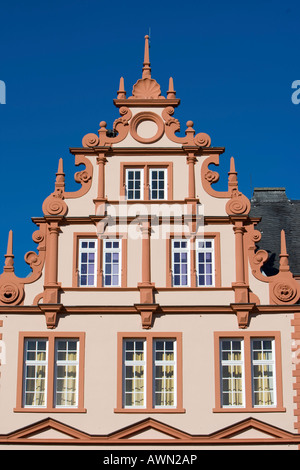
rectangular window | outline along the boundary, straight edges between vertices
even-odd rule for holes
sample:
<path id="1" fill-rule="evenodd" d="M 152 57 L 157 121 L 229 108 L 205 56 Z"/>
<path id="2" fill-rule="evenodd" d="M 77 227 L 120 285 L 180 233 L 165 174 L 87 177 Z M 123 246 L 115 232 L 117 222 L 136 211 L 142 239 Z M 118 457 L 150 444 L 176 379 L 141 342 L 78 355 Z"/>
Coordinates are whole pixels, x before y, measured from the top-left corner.
<path id="1" fill-rule="evenodd" d="M 182 405 L 182 342 L 181 333 L 173 333 L 171 337 L 162 333 L 118 333 L 118 359 L 119 363 L 117 379 L 118 379 L 117 412 L 163 412 L 184 412 Z"/>
<path id="2" fill-rule="evenodd" d="M 221 399 L 223 407 L 244 407 L 244 364 L 243 341 L 240 339 L 222 339 L 220 343 L 221 381 Z"/>
<path id="3" fill-rule="evenodd" d="M 269 338 L 258 339 L 251 339 L 252 367 L 253 400 L 253 407 L 262 406 L 274 406 L 276 402 L 275 395 L 276 388 L 275 385 L 275 364 L 274 341 Z"/>
<path id="4" fill-rule="evenodd" d="M 105 287 L 117 287 L 121 285 L 121 240 L 115 239 L 109 239 L 103 241 L 103 264 L 104 262 L 103 270 L 104 274 L 103 277 L 103 283 Z"/>
<path id="5" fill-rule="evenodd" d="M 199 287 L 208 286 L 214 286 L 215 283 L 214 278 L 214 239 L 196 239 L 196 260 L 197 280 L 197 284 Z"/>
<path id="6" fill-rule="evenodd" d="M 97 284 L 97 239 L 79 239 L 79 261 L 78 265 L 79 285 L 81 287 L 95 287 Z"/>
<path id="7" fill-rule="evenodd" d="M 172 242 L 172 274 L 173 286 L 180 287 L 185 287 L 189 286 L 190 282 L 190 251 L 189 240 L 185 240 L 174 239 Z"/>
<path id="8" fill-rule="evenodd" d="M 146 365 L 145 342 L 144 340 L 132 339 L 124 340 L 124 368 L 123 372 L 124 382 L 124 402 L 123 400 L 124 407 L 145 407 L 145 393 L 146 389 L 145 384 L 145 371 Z"/>
<path id="9" fill-rule="evenodd" d="M 36 337 L 30 336 L 26 333 L 20 333 L 20 342 L 17 392 L 17 405 L 15 411 L 37 411 L 41 409 L 53 412 L 83 412 L 83 385 L 84 351 L 84 333 L 56 333 L 40 332 Z"/>
<path id="10" fill-rule="evenodd" d="M 172 407 L 176 406 L 176 340 L 160 339 L 156 339 L 154 342 L 154 407 Z"/>
<path id="11" fill-rule="evenodd" d="M 208 232 L 204 234 L 194 235 L 187 237 L 179 233 L 169 233 L 167 239 L 167 276 L 166 281 L 167 287 L 173 287 L 208 288 L 216 288 L 221 287 L 221 267 L 220 244 L 220 233 Z"/>
<path id="12" fill-rule="evenodd" d="M 144 183 L 143 179 L 144 173 L 142 169 L 137 169 L 131 168 L 133 169 L 126 169 L 126 180 L 125 195 L 127 200 L 139 200 L 143 199 L 143 191 Z"/>
<path id="13" fill-rule="evenodd" d="M 173 200 L 173 162 L 157 162 L 159 161 L 147 162 L 140 161 L 138 162 L 120 162 L 120 196 L 128 201 L 132 201 L 141 200 L 148 201 Z"/>
<path id="14" fill-rule="evenodd" d="M 216 374 L 216 411 L 233 411 L 238 408 L 247 411 L 284 411 L 283 404 L 280 332 L 272 332 L 265 335 L 261 332 L 243 332 L 245 333 L 232 332 L 230 336 L 215 332 L 215 347 L 219 348 L 215 366 Z"/>
<path id="15" fill-rule="evenodd" d="M 48 341 L 45 339 L 37 339 L 32 338 L 25 341 L 24 360 L 24 384 L 23 388 L 24 394 L 23 398 L 24 406 L 29 407 L 45 407 L 47 400 L 47 387 L 48 365 Z"/>
<path id="16" fill-rule="evenodd" d="M 149 199 L 152 200 L 162 200 L 167 199 L 167 169 L 161 168 L 150 168 L 149 183 L 149 188 L 150 192 Z"/>
<path id="17" fill-rule="evenodd" d="M 76 407 L 78 404 L 78 385 L 79 353 L 79 341 L 75 339 L 57 339 L 55 345 L 55 407 Z"/>

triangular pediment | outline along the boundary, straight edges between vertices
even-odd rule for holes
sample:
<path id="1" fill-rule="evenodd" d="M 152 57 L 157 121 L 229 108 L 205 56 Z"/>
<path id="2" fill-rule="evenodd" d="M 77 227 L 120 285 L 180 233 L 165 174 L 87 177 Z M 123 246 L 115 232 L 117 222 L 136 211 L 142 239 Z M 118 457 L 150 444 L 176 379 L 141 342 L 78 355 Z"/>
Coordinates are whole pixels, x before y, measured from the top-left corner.
<path id="1" fill-rule="evenodd" d="M 285 439 L 290 437 L 292 435 L 290 433 L 269 424 L 260 421 L 253 418 L 249 418 L 245 420 L 235 424 L 226 428 L 221 431 L 214 433 L 212 437 L 216 440 L 216 438 L 221 440 L 226 439 L 253 439 L 257 440 L 262 439 Z"/>
<path id="2" fill-rule="evenodd" d="M 12 433 L 9 437 L 14 440 L 23 439 L 45 439 L 49 440 L 54 439 L 54 440 L 71 439 L 82 439 L 86 437 L 86 434 L 79 431 L 69 426 L 54 420 L 50 418 L 48 418 L 39 422 L 28 426 L 16 432 Z"/>
<path id="3" fill-rule="evenodd" d="M 118 439 L 122 440 L 127 439 L 175 439 L 179 440 L 181 439 L 185 439 L 189 436 L 187 434 L 176 429 L 172 427 L 157 421 L 151 418 L 130 426 L 110 436 L 114 439 Z"/>

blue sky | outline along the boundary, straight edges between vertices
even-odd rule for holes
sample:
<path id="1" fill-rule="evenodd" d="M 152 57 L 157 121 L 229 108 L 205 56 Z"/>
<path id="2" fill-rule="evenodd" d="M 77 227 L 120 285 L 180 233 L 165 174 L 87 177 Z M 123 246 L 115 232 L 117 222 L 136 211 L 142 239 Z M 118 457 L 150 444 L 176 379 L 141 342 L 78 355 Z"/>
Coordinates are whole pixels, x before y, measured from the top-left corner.
<path id="1" fill-rule="evenodd" d="M 13 228 L 16 275 L 25 276 L 31 271 L 24 261 L 25 252 L 37 249 L 31 238 L 35 227 L 30 217 L 41 216 L 43 200 L 52 192 L 59 158 L 64 158 L 67 190 L 76 190 L 73 176 L 77 169 L 68 148 L 81 146 L 82 137 L 89 132 L 98 132 L 100 120 L 106 120 L 109 129 L 119 114 L 113 103 L 122 75 L 128 97 L 134 84 L 141 76 L 145 33 L 151 32 L 150 52 L 152 75 L 161 86 L 162 94 L 167 93 L 169 76 L 173 77 L 176 92 L 182 103 L 173 116 L 181 121 L 181 133 L 186 129 L 186 120 L 193 120 L 195 132 L 207 132 L 211 137 L 213 146 L 225 146 L 226 152 L 220 159 L 220 172 L 226 182 L 230 156 L 235 156 L 240 189 L 250 198 L 254 187 L 285 187 L 289 199 L 300 199 L 299 179 L 300 135 L 300 105 L 292 104 L 292 83 L 300 78 L 300 3 L 296 1 L 261 0 L 257 1 L 179 1 L 167 2 L 154 0 L 150 2 L 77 0 L 45 1 L 2 1 L 0 38 L 1 44 L 0 79 L 6 83 L 6 105 L 0 105 L 0 148 L 1 168 L 0 203 L 1 214 L 0 245 L 0 264 L 4 264 L 8 231 Z"/>

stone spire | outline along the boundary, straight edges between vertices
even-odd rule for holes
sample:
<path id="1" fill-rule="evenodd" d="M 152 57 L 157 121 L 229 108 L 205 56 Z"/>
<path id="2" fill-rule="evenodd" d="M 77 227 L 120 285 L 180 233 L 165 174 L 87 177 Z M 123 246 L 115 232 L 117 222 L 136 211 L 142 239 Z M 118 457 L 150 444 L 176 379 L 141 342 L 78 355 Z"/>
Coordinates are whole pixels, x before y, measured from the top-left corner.
<path id="1" fill-rule="evenodd" d="M 120 99 L 125 99 L 126 97 L 126 93 L 124 85 L 124 79 L 122 76 L 120 79 L 119 89 L 117 93 L 117 98 Z"/>
<path id="2" fill-rule="evenodd" d="M 145 38 L 144 61 L 143 66 L 142 78 L 151 78 L 150 58 L 149 51 L 149 37 L 147 34 L 145 37 Z"/>
<path id="3" fill-rule="evenodd" d="M 7 272 L 14 272 L 14 264 L 13 245 L 13 234 L 12 230 L 9 231 L 7 247 L 7 251 L 5 255 L 5 262 L 4 271 Z"/>
<path id="4" fill-rule="evenodd" d="M 174 89 L 174 84 L 173 79 L 171 76 L 169 79 L 169 88 L 167 92 L 167 98 L 170 99 L 172 98 L 176 98 L 176 93 Z"/>
<path id="5" fill-rule="evenodd" d="M 231 193 L 231 191 L 238 188 L 237 172 L 236 171 L 235 166 L 235 162 L 234 157 L 231 157 L 230 162 L 230 170 L 228 173 L 228 189 Z"/>
<path id="6" fill-rule="evenodd" d="M 287 252 L 286 243 L 285 231 L 283 230 L 281 230 L 281 252 L 279 256 L 280 258 L 280 265 L 279 270 L 282 271 L 289 271 L 290 269 L 288 260 L 289 256 Z"/>

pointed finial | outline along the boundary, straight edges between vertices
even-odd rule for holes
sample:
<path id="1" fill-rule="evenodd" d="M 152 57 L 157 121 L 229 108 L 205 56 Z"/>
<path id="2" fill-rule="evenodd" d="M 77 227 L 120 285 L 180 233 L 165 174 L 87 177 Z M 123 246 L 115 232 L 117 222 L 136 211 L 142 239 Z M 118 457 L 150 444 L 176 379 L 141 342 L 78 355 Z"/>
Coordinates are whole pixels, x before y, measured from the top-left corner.
<path id="1" fill-rule="evenodd" d="M 169 99 L 176 98 L 176 93 L 174 89 L 174 86 L 173 79 L 171 76 L 169 79 L 169 90 L 167 92 L 167 98 Z"/>
<path id="2" fill-rule="evenodd" d="M 57 191 L 63 192 L 65 187 L 65 174 L 63 168 L 63 160 L 61 157 L 59 160 L 58 169 L 56 174 L 56 178 L 55 187 Z"/>
<path id="3" fill-rule="evenodd" d="M 60 157 L 58 166 L 58 170 L 56 174 L 57 175 L 64 175 L 63 164 L 63 159 L 61 158 Z"/>
<path id="4" fill-rule="evenodd" d="M 117 93 L 117 98 L 120 99 L 125 99 L 126 97 L 126 92 L 124 86 L 124 78 L 122 77 L 120 78 L 119 89 Z"/>
<path id="5" fill-rule="evenodd" d="M 228 190 L 233 189 L 237 189 L 238 187 L 237 173 L 235 167 L 235 162 L 234 157 L 231 157 L 230 162 L 230 170 L 228 173 Z"/>
<path id="6" fill-rule="evenodd" d="M 144 58 L 143 69 L 142 78 L 151 78 L 150 58 L 149 55 L 149 35 L 146 35 L 145 38 L 145 43 Z"/>
<path id="7" fill-rule="evenodd" d="M 235 162 L 234 157 L 231 157 L 230 162 L 230 173 L 236 173 L 235 164 Z"/>
<path id="8" fill-rule="evenodd" d="M 279 270 L 282 271 L 289 271 L 289 264 L 288 260 L 289 256 L 287 252 L 286 243 L 285 231 L 283 230 L 281 230 L 281 251 L 279 256 L 280 258 L 280 265 Z"/>
<path id="9" fill-rule="evenodd" d="M 5 255 L 5 262 L 4 271 L 9 271 L 13 272 L 14 270 L 14 264 L 13 245 L 13 234 L 12 230 L 9 231 L 7 247 L 7 251 Z"/>

